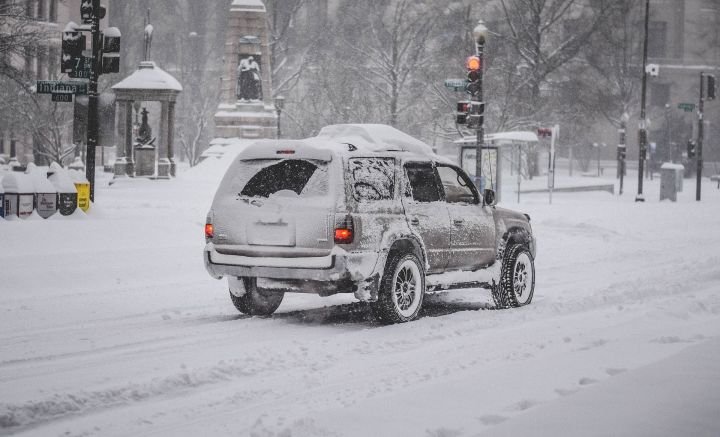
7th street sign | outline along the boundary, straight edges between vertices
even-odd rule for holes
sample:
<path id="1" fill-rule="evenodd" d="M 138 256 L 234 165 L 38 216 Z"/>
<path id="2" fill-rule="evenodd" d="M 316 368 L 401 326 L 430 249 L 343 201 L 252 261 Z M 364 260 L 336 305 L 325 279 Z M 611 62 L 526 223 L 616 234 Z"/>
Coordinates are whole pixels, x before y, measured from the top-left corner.
<path id="1" fill-rule="evenodd" d="M 87 82 L 79 81 L 60 81 L 54 80 L 50 81 L 44 80 L 38 80 L 36 83 L 36 92 L 39 94 L 68 93 L 76 95 L 88 95 L 88 86 Z"/>

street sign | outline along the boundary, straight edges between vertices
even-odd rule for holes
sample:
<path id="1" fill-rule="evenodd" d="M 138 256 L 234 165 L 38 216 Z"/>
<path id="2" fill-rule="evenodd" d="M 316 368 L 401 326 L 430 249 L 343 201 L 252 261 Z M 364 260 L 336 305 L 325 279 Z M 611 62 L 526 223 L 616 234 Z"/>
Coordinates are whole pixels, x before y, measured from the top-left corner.
<path id="1" fill-rule="evenodd" d="M 65 92 L 69 92 L 75 95 L 88 95 L 88 83 L 81 81 L 69 81 L 47 80 L 38 80 L 36 83 L 36 92 L 39 94 L 49 94 Z"/>
<path id="2" fill-rule="evenodd" d="M 69 77 L 73 78 L 88 79 L 90 78 L 92 69 L 92 57 L 86 57 L 82 57 L 73 59 L 73 67 L 71 72 L 69 72 Z"/>
<path id="3" fill-rule="evenodd" d="M 695 104 L 691 103 L 679 103 L 677 107 L 680 109 L 684 110 L 686 112 L 693 112 L 695 108 Z"/>
<path id="4" fill-rule="evenodd" d="M 53 93 L 52 94 L 52 100 L 53 102 L 57 102 L 72 103 L 73 101 L 73 93 L 71 92 L 55 92 Z"/>
<path id="5" fill-rule="evenodd" d="M 453 88 L 455 92 L 461 89 L 465 89 L 469 82 L 467 79 L 455 78 L 452 79 L 446 79 L 444 82 L 444 86 L 448 88 Z"/>

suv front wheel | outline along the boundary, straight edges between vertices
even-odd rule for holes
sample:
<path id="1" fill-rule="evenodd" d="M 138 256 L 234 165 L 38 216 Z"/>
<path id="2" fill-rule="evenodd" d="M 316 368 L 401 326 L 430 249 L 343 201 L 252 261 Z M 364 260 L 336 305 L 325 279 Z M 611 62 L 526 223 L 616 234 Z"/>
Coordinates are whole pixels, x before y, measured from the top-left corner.
<path id="1" fill-rule="evenodd" d="M 502 261 L 500 283 L 493 286 L 492 292 L 494 301 L 497 308 L 517 307 L 526 305 L 530 303 L 534 294 L 535 277 L 534 260 L 529 250 L 524 245 L 514 244 L 506 249 L 504 257 Z"/>
<path id="2" fill-rule="evenodd" d="M 397 323 L 410 321 L 416 318 L 422 306 L 425 288 L 425 276 L 423 266 L 417 256 L 411 253 L 396 252 L 388 259 L 380 287 L 378 299 L 374 304 L 374 311 L 378 319 L 387 323 Z"/>

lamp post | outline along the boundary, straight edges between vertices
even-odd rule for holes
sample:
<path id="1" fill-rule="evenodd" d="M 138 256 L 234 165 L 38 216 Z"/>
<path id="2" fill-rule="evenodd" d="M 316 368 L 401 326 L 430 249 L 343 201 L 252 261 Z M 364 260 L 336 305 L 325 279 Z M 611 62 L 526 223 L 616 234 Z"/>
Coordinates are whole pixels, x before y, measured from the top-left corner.
<path id="1" fill-rule="evenodd" d="M 626 168 L 626 126 L 628 121 L 630 117 L 628 113 L 624 112 L 620 120 L 621 126 L 618 132 L 619 133 L 618 154 L 618 174 L 620 179 L 619 190 L 619 195 L 623 195 L 623 189 L 624 179 Z"/>
<path id="2" fill-rule="evenodd" d="M 487 28 L 481 19 L 472 32 L 476 47 L 476 54 L 480 61 L 478 73 L 478 89 L 475 97 L 479 103 L 483 101 L 483 94 L 482 85 L 484 62 L 484 47 L 487 35 Z M 476 133 L 476 166 L 475 170 L 476 178 L 476 183 L 479 190 L 482 190 L 482 149 L 484 146 L 484 115 L 480 120 Z"/>
<path id="3" fill-rule="evenodd" d="M 277 139 L 281 139 L 281 113 L 284 106 L 285 97 L 278 95 L 274 100 L 275 107 L 277 112 Z"/>
<path id="4" fill-rule="evenodd" d="M 642 73 L 641 102 L 641 108 L 639 132 L 639 150 L 638 173 L 638 191 L 635 202 L 644 202 L 643 189 L 643 181 L 644 163 L 647 147 L 647 131 L 646 108 L 647 73 L 648 41 L 649 15 L 649 0 L 646 0 L 645 9 L 643 54 Z"/>

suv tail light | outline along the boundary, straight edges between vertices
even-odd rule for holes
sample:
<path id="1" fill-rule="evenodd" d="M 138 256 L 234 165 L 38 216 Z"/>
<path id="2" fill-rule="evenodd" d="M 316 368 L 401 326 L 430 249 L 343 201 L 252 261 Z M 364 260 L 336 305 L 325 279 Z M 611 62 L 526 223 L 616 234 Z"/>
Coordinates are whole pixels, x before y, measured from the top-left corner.
<path id="1" fill-rule="evenodd" d="M 354 238 L 354 225 L 353 220 L 351 216 L 346 216 L 344 220 L 340 223 L 336 224 L 334 232 L 334 242 L 337 244 L 349 244 L 353 242 Z"/>
<path id="2" fill-rule="evenodd" d="M 209 223 L 208 222 L 205 226 L 205 237 L 212 240 L 214 232 L 213 224 Z"/>

